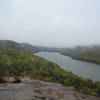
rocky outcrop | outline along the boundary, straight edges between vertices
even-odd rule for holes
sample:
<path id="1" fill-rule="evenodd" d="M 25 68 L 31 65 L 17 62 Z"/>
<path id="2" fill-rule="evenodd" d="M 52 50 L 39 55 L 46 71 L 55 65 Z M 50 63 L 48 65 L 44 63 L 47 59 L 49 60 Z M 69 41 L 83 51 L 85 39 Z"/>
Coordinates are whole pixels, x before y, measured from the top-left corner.
<path id="1" fill-rule="evenodd" d="M 0 84 L 0 100 L 100 100 L 100 97 L 97 97 L 83 94 L 83 93 L 78 92 L 72 89 L 74 88 L 70 87 L 66 87 L 60 84 L 56 84 L 48 82 L 44 82 L 39 80 L 35 80 L 28 78 L 20 78 L 21 82 L 22 83 L 10 83 Z"/>

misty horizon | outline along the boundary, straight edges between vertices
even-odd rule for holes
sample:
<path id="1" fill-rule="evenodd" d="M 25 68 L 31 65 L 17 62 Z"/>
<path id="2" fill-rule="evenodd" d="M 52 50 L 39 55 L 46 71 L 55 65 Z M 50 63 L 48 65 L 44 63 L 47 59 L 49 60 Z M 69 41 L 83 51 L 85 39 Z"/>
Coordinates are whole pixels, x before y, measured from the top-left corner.
<path id="1" fill-rule="evenodd" d="M 35 0 L 37 1 L 31 0 L 1 0 L 0 3 L 0 40 L 11 40 L 16 42 L 23 43 L 23 42 L 38 46 L 51 47 L 71 47 L 79 45 L 100 45 L 100 1 L 98 0 L 50 0 Z"/>

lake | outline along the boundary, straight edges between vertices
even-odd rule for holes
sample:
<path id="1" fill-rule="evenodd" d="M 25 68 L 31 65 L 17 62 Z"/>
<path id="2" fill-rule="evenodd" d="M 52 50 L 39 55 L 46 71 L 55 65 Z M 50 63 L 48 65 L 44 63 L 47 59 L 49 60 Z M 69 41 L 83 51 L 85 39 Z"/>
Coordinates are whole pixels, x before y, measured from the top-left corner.
<path id="1" fill-rule="evenodd" d="M 34 54 L 40 57 L 42 57 L 47 60 L 48 60 L 57 64 L 62 68 L 66 70 L 71 72 L 71 71 L 75 74 L 82 77 L 92 79 L 90 80 L 96 81 L 100 81 L 100 65 L 99 65 L 92 63 L 78 60 L 74 59 L 70 58 L 72 57 L 61 55 L 60 53 L 56 52 L 39 52 Z"/>

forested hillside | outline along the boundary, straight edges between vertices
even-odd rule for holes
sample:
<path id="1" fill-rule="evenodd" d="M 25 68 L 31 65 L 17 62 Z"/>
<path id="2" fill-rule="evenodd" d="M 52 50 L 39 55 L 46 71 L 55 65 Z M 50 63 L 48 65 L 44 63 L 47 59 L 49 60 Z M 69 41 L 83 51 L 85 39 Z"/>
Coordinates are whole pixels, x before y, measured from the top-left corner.
<path id="1" fill-rule="evenodd" d="M 70 56 L 73 58 L 86 61 L 93 62 L 93 63 L 100 64 L 100 46 L 98 45 L 94 45 L 96 46 L 77 46 L 73 48 L 65 49 L 61 52 L 62 54 Z"/>
<path id="2" fill-rule="evenodd" d="M 86 80 L 83 78 L 79 77 L 75 75 L 71 72 L 66 71 L 60 68 L 57 64 L 53 63 L 52 63 L 34 55 L 33 54 L 26 51 L 25 51 L 21 45 L 15 42 L 11 41 L 0 41 L 0 77 L 9 76 L 15 76 L 13 77 L 24 76 L 30 77 L 32 78 L 41 80 L 46 81 L 58 83 L 60 83 L 66 86 L 72 86 L 76 89 L 85 93 L 95 95 L 100 95 L 100 82 L 93 83 L 90 79 Z"/>
<path id="3" fill-rule="evenodd" d="M 34 46 L 30 44 L 26 43 L 20 43 L 20 44 L 24 50 L 31 53 L 35 53 L 40 51 L 40 47 L 38 46 Z"/>

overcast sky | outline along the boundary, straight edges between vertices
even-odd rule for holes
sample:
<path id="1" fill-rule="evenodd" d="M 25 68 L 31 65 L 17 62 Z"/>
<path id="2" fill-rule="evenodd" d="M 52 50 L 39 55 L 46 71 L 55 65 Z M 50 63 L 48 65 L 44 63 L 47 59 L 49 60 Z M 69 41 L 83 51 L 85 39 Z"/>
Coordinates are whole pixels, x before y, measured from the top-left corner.
<path id="1" fill-rule="evenodd" d="M 100 0 L 0 0 L 0 40 L 5 39 L 13 40 L 19 42 L 26 42 L 30 43 L 34 45 L 50 46 L 55 47 L 53 46 L 60 47 L 65 47 L 79 45 L 83 45 L 100 44 Z"/>

